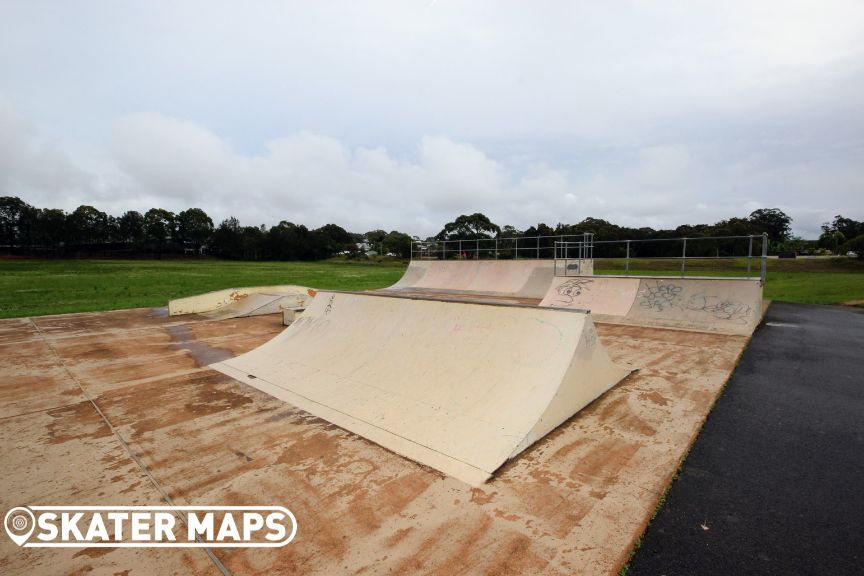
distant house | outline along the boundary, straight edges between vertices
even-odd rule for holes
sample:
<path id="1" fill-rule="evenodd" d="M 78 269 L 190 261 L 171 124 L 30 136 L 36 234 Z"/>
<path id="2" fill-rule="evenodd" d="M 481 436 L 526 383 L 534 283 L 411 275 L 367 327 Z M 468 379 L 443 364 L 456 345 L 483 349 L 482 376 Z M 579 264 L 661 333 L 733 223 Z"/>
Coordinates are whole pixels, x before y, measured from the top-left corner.
<path id="1" fill-rule="evenodd" d="M 357 249 L 362 252 L 368 252 L 372 245 L 366 242 L 362 242 L 356 244 Z"/>

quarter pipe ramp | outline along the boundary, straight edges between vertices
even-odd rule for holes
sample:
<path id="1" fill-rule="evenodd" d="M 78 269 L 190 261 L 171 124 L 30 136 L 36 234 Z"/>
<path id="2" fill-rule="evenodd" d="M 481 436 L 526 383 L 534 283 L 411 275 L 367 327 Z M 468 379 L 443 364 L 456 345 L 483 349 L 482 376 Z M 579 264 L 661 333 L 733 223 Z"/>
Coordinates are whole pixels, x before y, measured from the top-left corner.
<path id="1" fill-rule="evenodd" d="M 758 325 L 762 312 L 762 283 L 759 279 L 737 278 L 701 278 L 580 276 L 555 278 L 540 305 L 542 307 L 586 309 L 599 321 L 744 335 L 750 335 Z"/>
<path id="2" fill-rule="evenodd" d="M 582 311 L 450 302 L 353 293 L 319 292 L 302 317 L 274 339 L 251 352 L 211 367 L 418 462 L 477 486 L 485 481 L 507 460 L 514 457 L 624 378 L 630 371 L 613 364 L 598 340 L 590 315 Z"/>
<path id="3" fill-rule="evenodd" d="M 226 289 L 169 301 L 169 315 L 198 314 L 214 319 L 224 319 L 282 312 L 284 309 L 303 307 L 312 299 L 314 292 L 305 287 L 292 285 L 283 285 L 279 286 L 269 286 Z"/>
<path id="4" fill-rule="evenodd" d="M 402 278 L 396 284 L 384 290 L 395 291 L 410 291 L 465 292 L 541 299 L 546 294 L 554 278 L 555 260 L 532 259 L 523 260 L 412 260 Z M 590 261 L 583 261 L 583 273 L 590 274 Z"/>

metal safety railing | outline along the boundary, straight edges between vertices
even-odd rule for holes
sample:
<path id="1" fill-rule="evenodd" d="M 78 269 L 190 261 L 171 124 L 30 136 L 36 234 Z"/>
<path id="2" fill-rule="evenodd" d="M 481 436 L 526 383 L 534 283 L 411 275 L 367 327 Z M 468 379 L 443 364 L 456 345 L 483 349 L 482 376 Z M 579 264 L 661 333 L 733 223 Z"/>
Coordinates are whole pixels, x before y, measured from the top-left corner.
<path id="1" fill-rule="evenodd" d="M 753 278 L 753 260 L 759 258 L 759 278 L 764 284 L 767 269 L 768 237 L 766 233 L 761 235 L 706 237 L 687 237 L 667 239 L 623 240 L 591 241 L 589 258 L 616 261 L 624 260 L 624 275 L 630 275 L 631 263 L 642 260 L 680 260 L 680 276 L 685 277 L 687 260 L 736 260 L 744 258 L 746 262 L 746 278 Z M 581 270 L 581 263 L 585 256 L 587 248 L 584 242 L 555 241 L 556 275 L 560 269 L 567 275 L 573 270 Z M 574 261 L 580 261 L 580 266 L 569 265 Z M 761 241 L 761 245 L 755 245 L 754 241 Z"/>
<path id="2" fill-rule="evenodd" d="M 631 265 L 646 260 L 680 260 L 679 274 L 683 277 L 687 269 L 687 262 L 693 260 L 746 260 L 746 277 L 765 280 L 768 248 L 769 244 L 767 235 L 688 237 L 659 239 L 619 240 L 595 240 L 592 232 L 578 235 L 534 236 L 526 237 L 413 241 L 411 247 L 411 259 L 432 260 L 525 259 L 554 259 L 556 275 L 563 269 L 565 275 L 579 274 L 587 270 L 583 263 L 595 260 L 623 261 L 623 275 L 631 275 Z M 759 260 L 759 276 L 753 276 L 756 258 Z"/>
<path id="3" fill-rule="evenodd" d="M 570 244 L 584 244 L 594 238 L 592 232 L 579 235 L 566 235 L 471 239 L 467 240 L 439 240 L 413 241 L 411 247 L 411 259 L 435 260 L 512 259 L 555 259 L 556 243 L 574 239 Z"/>

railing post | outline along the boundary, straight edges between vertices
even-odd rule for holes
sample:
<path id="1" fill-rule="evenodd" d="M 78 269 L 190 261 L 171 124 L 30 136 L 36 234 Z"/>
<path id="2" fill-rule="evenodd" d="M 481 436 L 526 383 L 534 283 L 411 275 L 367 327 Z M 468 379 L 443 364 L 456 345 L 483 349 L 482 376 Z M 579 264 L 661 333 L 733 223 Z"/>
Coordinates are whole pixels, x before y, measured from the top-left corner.
<path id="1" fill-rule="evenodd" d="M 681 265 L 681 277 L 683 278 L 685 274 L 686 258 L 686 254 L 687 238 L 685 237 L 681 240 L 683 240 L 682 262 Z"/>
<path id="2" fill-rule="evenodd" d="M 498 258 L 498 239 L 496 236 L 495 241 L 495 246 L 494 251 L 496 261 Z"/>
<path id="3" fill-rule="evenodd" d="M 516 237 L 515 240 L 514 259 L 518 259 L 518 237 Z"/>
<path id="4" fill-rule="evenodd" d="M 761 268 L 761 272 L 760 276 L 763 287 L 766 280 L 767 268 L 768 241 L 767 233 L 763 233 L 762 238 L 763 238 L 762 251 Z"/>
<path id="5" fill-rule="evenodd" d="M 747 277 L 749 278 L 751 277 L 752 261 L 753 241 L 753 237 L 751 234 L 748 239 L 748 247 L 747 270 Z"/>
<path id="6" fill-rule="evenodd" d="M 629 270 L 630 248 L 630 240 L 626 240 L 626 249 L 625 270 L 625 275 L 629 275 Z"/>
<path id="7" fill-rule="evenodd" d="M 458 252 L 457 259 L 461 259 L 463 254 L 462 249 L 462 242 L 461 238 L 458 242 Z"/>
<path id="8" fill-rule="evenodd" d="M 536 239 L 536 258 L 539 259 L 540 257 L 540 241 L 541 239 L 539 235 L 538 235 Z"/>
<path id="9" fill-rule="evenodd" d="M 553 275 L 556 276 L 558 275 L 558 268 L 559 250 L 560 244 L 557 240 L 554 245 L 553 254 Z"/>
<path id="10" fill-rule="evenodd" d="M 577 242 L 576 245 L 577 253 L 576 251 L 577 260 L 577 264 L 579 267 L 578 273 L 581 274 L 581 263 L 584 252 L 584 244 Z"/>
<path id="11" fill-rule="evenodd" d="M 475 260 L 479 260 L 479 239 L 476 239 L 475 242 Z"/>

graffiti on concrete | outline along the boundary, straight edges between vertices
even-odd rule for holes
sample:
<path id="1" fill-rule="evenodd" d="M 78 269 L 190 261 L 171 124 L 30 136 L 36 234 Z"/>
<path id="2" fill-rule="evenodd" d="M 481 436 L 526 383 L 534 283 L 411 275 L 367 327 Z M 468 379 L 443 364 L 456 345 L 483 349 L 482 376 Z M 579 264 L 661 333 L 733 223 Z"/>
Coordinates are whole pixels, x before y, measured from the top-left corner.
<path id="1" fill-rule="evenodd" d="M 671 308 L 682 309 L 682 295 L 683 287 L 678 285 L 656 283 L 652 285 L 647 285 L 641 290 L 639 294 L 642 298 L 640 302 L 640 307 L 651 310 L 656 310 L 661 312 Z"/>
<path id="2" fill-rule="evenodd" d="M 585 291 L 590 289 L 589 285 L 594 281 L 590 279 L 577 278 L 575 279 L 567 280 L 557 287 L 556 292 L 562 298 L 557 301 L 567 305 L 574 303 L 574 298 L 579 296 Z"/>
<path id="3" fill-rule="evenodd" d="M 705 312 L 720 320 L 725 320 L 735 323 L 746 324 L 753 315 L 753 310 L 750 306 L 742 302 L 705 294 L 704 292 L 686 296 L 683 286 L 670 283 L 660 283 L 659 281 L 652 284 L 647 284 L 639 293 L 640 300 L 639 304 L 641 308 L 661 312 L 671 309 Z"/>
<path id="4" fill-rule="evenodd" d="M 692 296 L 688 299 L 687 309 L 692 310 L 704 311 L 721 320 L 727 320 L 735 323 L 746 324 L 748 320 L 752 315 L 753 311 L 751 307 L 741 302 L 730 300 L 726 300 L 700 293 Z"/>

